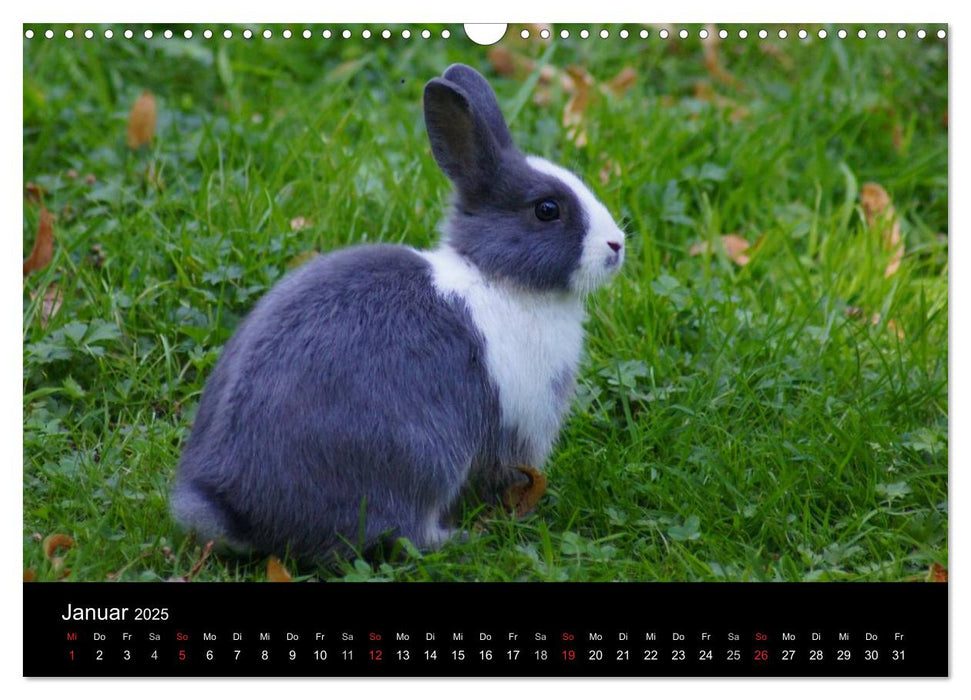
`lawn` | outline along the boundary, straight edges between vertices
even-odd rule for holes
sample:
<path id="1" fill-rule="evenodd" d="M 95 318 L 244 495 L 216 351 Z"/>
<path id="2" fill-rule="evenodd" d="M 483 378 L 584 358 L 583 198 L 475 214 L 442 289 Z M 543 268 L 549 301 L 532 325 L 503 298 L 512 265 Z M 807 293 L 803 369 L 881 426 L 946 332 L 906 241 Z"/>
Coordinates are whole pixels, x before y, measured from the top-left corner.
<path id="1" fill-rule="evenodd" d="M 550 489 L 525 519 L 470 509 L 463 524 L 471 536 L 428 554 L 402 543 L 400 555 L 384 563 L 350 559 L 329 570 L 285 562 L 295 580 L 496 581 L 919 580 L 948 558 L 948 154 L 946 41 L 889 26 L 887 38 L 815 34 L 756 37 L 757 26 L 723 40 L 658 36 L 660 27 L 629 26 L 630 37 L 578 35 L 522 39 L 516 28 L 493 51 L 465 41 L 460 26 L 403 39 L 399 25 L 390 39 L 340 35 L 282 37 L 283 26 L 272 26 L 273 37 L 204 36 L 143 35 L 76 36 L 24 39 L 24 73 L 24 258 L 32 248 L 43 206 L 56 216 L 53 260 L 23 280 L 24 578 L 87 581 L 266 580 L 268 559 L 209 556 L 168 515 L 167 494 L 207 376 L 233 330 L 262 294 L 291 269 L 318 252 L 374 241 L 432 247 L 450 189 L 429 151 L 421 114 L 422 85 L 454 61 L 472 64 L 493 83 L 519 146 L 579 172 L 628 232 L 628 260 L 613 284 L 590 297 L 587 348 L 573 410 L 547 467 Z M 156 97 L 157 123 L 152 143 L 134 150 L 125 143 L 129 111 L 145 89 Z M 42 539 L 65 534 L 74 544 L 46 553 Z"/>

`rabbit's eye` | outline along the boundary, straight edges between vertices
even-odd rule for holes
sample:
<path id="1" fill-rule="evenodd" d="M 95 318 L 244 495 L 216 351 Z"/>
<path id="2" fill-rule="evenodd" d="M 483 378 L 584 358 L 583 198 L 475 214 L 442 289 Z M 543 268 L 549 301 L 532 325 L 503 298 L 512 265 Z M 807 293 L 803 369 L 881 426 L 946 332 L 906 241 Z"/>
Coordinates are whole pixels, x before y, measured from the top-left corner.
<path id="1" fill-rule="evenodd" d="M 536 217 L 540 220 L 546 222 L 558 219 L 560 215 L 559 205 L 555 200 L 549 199 L 544 199 L 537 204 L 535 208 Z"/>

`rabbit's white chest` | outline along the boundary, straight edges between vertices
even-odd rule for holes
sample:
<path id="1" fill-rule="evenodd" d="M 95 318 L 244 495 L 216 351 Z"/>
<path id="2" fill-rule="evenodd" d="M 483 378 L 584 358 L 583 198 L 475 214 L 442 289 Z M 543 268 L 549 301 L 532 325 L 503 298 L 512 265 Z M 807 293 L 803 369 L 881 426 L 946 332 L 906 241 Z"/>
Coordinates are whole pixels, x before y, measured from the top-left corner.
<path id="1" fill-rule="evenodd" d="M 533 293 L 490 282 L 474 267 L 447 247 L 434 251 L 421 253 L 431 265 L 435 287 L 445 297 L 456 296 L 464 300 L 475 324 L 484 339 L 486 366 L 498 390 L 502 425 L 513 432 L 530 454 L 531 466 L 542 467 L 552 448 L 571 397 L 574 376 L 581 357 L 585 314 L 579 298 L 569 295 Z"/>

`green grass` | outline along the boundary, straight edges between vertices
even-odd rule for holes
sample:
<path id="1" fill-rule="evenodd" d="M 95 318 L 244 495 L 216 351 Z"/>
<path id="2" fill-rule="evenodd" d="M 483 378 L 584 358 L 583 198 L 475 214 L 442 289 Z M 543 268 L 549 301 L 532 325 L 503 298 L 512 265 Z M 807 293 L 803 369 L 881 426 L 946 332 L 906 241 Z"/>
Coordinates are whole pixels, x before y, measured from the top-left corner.
<path id="1" fill-rule="evenodd" d="M 24 42 L 24 178 L 47 189 L 46 205 L 58 214 L 55 260 L 24 281 L 24 564 L 41 580 L 58 578 L 36 537 L 64 532 L 77 542 L 64 556 L 69 580 L 161 580 L 188 573 L 201 550 L 168 516 L 166 496 L 206 378 L 241 317 L 303 254 L 374 240 L 433 246 L 449 189 L 429 153 L 419 108 L 422 84 L 456 60 L 473 64 L 491 79 L 507 112 L 521 104 L 511 128 L 520 145 L 580 172 L 629 233 L 629 259 L 616 281 L 589 300 L 588 344 L 577 399 L 548 468 L 550 488 L 534 513 L 524 519 L 468 512 L 469 539 L 426 554 L 407 550 L 391 563 L 344 562 L 334 572 L 290 565 L 297 578 L 360 580 L 901 580 L 922 576 L 932 561 L 947 565 L 948 339 L 946 49 L 937 39 L 875 39 L 795 40 L 726 39 L 719 54 L 739 84 L 720 83 L 706 71 L 700 39 L 617 39 L 559 40 L 548 59 L 555 68 L 581 64 L 600 82 L 634 66 L 638 80 L 623 97 L 597 100 L 584 117 L 589 144 L 578 148 L 566 136 L 560 119 L 568 96 L 555 85 L 548 105 L 535 105 L 526 80 L 498 77 L 481 49 L 453 39 L 315 40 L 245 40 L 235 39 L 152 39 L 36 39 Z M 883 276 L 889 255 L 862 215 L 858 190 L 868 180 L 887 188 L 899 216 L 907 253 L 897 274 Z M 132 153 L 123 142 L 128 109 L 146 87 L 159 98 L 158 136 L 151 148 Z M 212 556 L 194 580 L 264 580 L 267 560 Z M 748 265 L 733 264 L 714 243 L 729 232 L 760 242 Z M 31 295 L 54 282 L 65 292 L 64 305 L 45 328 Z M 505 45 L 539 59 L 548 45 L 509 34 Z M 24 250 L 31 247 L 39 211 L 24 206 Z M 297 216 L 313 222 L 304 231 L 290 229 Z M 690 256 L 691 245 L 707 242 L 708 253 Z M 600 181 L 607 162 L 622 173 Z M 695 88 L 708 82 L 718 99 Z"/>

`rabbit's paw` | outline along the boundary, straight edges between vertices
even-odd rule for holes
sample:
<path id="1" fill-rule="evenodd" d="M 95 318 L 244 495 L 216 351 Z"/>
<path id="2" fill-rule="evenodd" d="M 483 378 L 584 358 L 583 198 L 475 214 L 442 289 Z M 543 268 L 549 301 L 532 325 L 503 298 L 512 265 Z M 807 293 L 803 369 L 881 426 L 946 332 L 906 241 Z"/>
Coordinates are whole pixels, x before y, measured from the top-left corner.
<path id="1" fill-rule="evenodd" d="M 540 498 L 545 492 L 547 485 L 547 479 L 543 473 L 532 467 L 523 465 L 515 467 L 526 476 L 526 481 L 519 481 L 509 486 L 505 491 L 502 498 L 503 505 L 518 517 L 523 517 L 532 511 Z"/>

